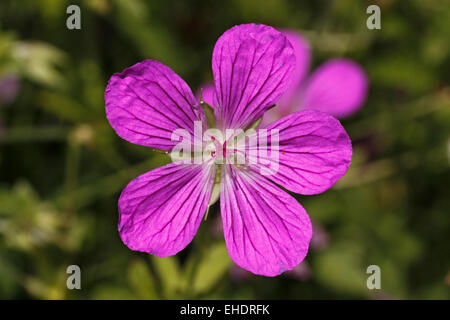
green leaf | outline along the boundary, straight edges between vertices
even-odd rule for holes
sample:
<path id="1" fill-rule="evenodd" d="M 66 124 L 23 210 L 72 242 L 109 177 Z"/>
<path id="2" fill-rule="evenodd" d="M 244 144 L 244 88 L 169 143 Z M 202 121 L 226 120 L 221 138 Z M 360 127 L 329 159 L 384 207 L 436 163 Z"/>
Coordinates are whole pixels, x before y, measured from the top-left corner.
<path id="1" fill-rule="evenodd" d="M 171 299 L 175 297 L 180 288 L 181 280 L 180 268 L 177 259 L 174 257 L 168 257 L 162 258 L 151 255 L 150 258 L 155 268 L 160 279 L 164 294 L 166 298 Z"/>
<path id="2" fill-rule="evenodd" d="M 143 260 L 136 260 L 131 263 L 128 272 L 128 277 L 130 284 L 135 292 L 138 298 L 141 299 L 153 300 L 159 298 L 156 289 L 153 277 L 150 272 L 148 267 Z"/>
<path id="3" fill-rule="evenodd" d="M 109 285 L 101 285 L 95 288 L 93 293 L 92 295 L 92 299 L 97 300 L 132 300 L 136 298 L 136 296 L 131 293 L 128 288 L 123 288 L 116 284 L 113 284 Z"/>
<path id="4" fill-rule="evenodd" d="M 314 273 L 319 283 L 326 287 L 334 290 L 339 293 L 343 293 L 358 296 L 367 296 L 370 292 L 366 286 L 367 277 L 365 272 L 367 266 L 364 266 L 361 261 L 361 248 L 355 244 L 347 243 L 342 243 L 329 248 L 318 254 L 313 264 Z"/>
<path id="5" fill-rule="evenodd" d="M 226 273 L 231 263 L 225 244 L 222 242 L 214 244 L 208 248 L 198 263 L 195 274 L 193 276 L 192 286 L 190 289 L 197 294 L 207 293 Z"/>
<path id="6" fill-rule="evenodd" d="M 44 42 L 34 41 L 18 41 L 14 43 L 13 51 L 13 56 L 16 60 L 24 76 L 42 85 L 54 88 L 64 88 L 67 83 L 67 78 L 61 70 L 63 68 L 67 65 L 68 58 L 67 54 L 60 49 L 54 46 Z"/>
<path id="7" fill-rule="evenodd" d="M 90 120 L 92 113 L 89 109 L 72 99 L 72 98 L 62 94 L 56 93 L 49 91 L 42 91 L 38 96 L 38 102 L 46 111 L 55 115 L 62 119 L 77 123 L 85 121 Z"/>

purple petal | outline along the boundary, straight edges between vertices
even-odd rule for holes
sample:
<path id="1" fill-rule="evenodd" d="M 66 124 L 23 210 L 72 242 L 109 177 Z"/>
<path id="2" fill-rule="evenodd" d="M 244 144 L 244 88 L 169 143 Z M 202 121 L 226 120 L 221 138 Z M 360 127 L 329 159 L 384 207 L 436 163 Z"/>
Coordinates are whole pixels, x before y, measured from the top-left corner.
<path id="1" fill-rule="evenodd" d="M 304 95 L 300 103 L 302 108 L 319 110 L 340 118 L 348 116 L 356 112 L 362 105 L 366 98 L 368 87 L 368 82 L 366 74 L 360 66 L 353 61 L 342 59 L 335 59 L 325 63 L 314 72 L 309 80 L 304 92 Z"/>
<path id="2" fill-rule="evenodd" d="M 119 200 L 119 232 L 123 242 L 132 250 L 150 253 L 161 257 L 173 255 L 186 247 L 192 240 L 196 233 L 207 208 L 209 202 L 214 181 L 215 171 L 213 166 L 186 165 L 177 163 L 172 163 L 146 173 L 131 181 L 123 191 Z"/>
<path id="3" fill-rule="evenodd" d="M 181 128 L 185 129 L 192 135 L 194 131 L 194 121 L 202 121 L 206 125 L 205 119 L 191 90 L 181 78 L 168 67 L 158 61 L 146 60 L 112 76 L 105 91 L 106 115 L 111 125 L 120 137 L 132 143 L 156 148 L 164 150 L 171 150 L 179 141 L 171 141 L 171 135 L 174 130 Z"/>
<path id="4" fill-rule="evenodd" d="M 255 120 L 261 117 L 267 109 L 274 105 L 286 90 L 295 67 L 295 57 L 292 46 L 284 35 L 273 28 L 265 25 L 246 24 L 233 27 L 224 33 L 218 40 L 214 49 L 212 63 L 217 98 L 216 117 L 219 129 L 234 128 L 245 128 Z"/>
<path id="5" fill-rule="evenodd" d="M 220 200 L 225 240 L 230 256 L 237 265 L 256 274 L 267 276 L 275 276 L 292 269 L 300 263 L 306 255 L 312 234 L 311 222 L 306 212 L 300 204 L 291 196 L 274 185 L 263 177 L 249 170 L 230 167 L 225 166 L 222 173 L 221 192 Z"/>
<path id="6" fill-rule="evenodd" d="M 269 173 L 267 177 L 276 183 L 293 192 L 303 194 L 318 194 L 328 189 L 345 174 L 350 164 L 352 155 L 352 148 L 350 138 L 338 120 L 325 113 L 313 110 L 303 110 L 289 115 L 269 125 L 266 130 L 279 129 L 279 158 L 269 156 L 267 164 L 260 163 L 249 166 L 253 170 L 260 173 L 263 168 Z M 254 152 L 255 145 L 249 145 L 249 151 Z"/>

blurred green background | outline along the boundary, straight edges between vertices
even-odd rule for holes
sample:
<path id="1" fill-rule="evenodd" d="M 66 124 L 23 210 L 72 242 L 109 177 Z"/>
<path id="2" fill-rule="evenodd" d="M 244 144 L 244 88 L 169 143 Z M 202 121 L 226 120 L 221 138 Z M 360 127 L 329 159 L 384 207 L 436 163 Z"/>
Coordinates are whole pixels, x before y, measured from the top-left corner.
<path id="1" fill-rule="evenodd" d="M 193 1 L 94 0 L 78 1 L 49 0 L 1 0 L 0 10 L 0 298 L 7 299 L 181 299 L 185 298 L 264 299 L 345 298 L 380 299 L 450 299 L 450 121 L 449 58 L 450 2 L 444 0 L 324 1 L 275 0 Z M 117 230 L 117 198 L 130 179 L 169 161 L 164 156 L 119 139 L 105 118 L 103 94 L 107 81 L 112 74 L 145 59 L 156 59 L 168 65 L 188 82 L 193 90 L 212 79 L 210 67 L 212 49 L 218 37 L 232 25 L 254 22 L 298 30 L 310 41 L 313 52 L 312 68 L 328 59 L 341 56 L 353 59 L 362 65 L 370 79 L 369 96 L 363 108 L 355 115 L 342 121 L 354 143 L 354 157 L 349 172 L 330 190 L 318 196 L 296 196 L 314 221 L 315 236 L 308 257 L 296 270 L 275 278 L 254 276 L 234 266 L 225 250 L 217 205 L 202 225 L 193 243 L 175 257 L 161 259 L 131 251 L 121 243 Z M 81 290 L 68 290 L 66 268 L 73 263 L 81 267 Z M 81 30 L 68 30 L 66 9 L 72 3 L 81 7 Z M 381 30 L 368 30 L 366 9 L 372 3 L 381 7 Z M 366 268 L 373 263 L 381 268 L 381 290 L 368 290 Z"/>

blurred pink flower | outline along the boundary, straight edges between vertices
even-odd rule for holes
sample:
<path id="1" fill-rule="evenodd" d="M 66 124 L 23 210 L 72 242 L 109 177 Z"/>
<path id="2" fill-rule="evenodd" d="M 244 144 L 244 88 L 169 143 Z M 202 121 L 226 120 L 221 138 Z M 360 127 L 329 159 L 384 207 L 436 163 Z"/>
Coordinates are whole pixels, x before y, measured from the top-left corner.
<path id="1" fill-rule="evenodd" d="M 285 274 L 291 278 L 302 281 L 306 281 L 310 279 L 312 273 L 311 269 L 309 265 L 306 261 L 302 261 L 300 264 L 291 270 L 287 271 Z"/>
<path id="2" fill-rule="evenodd" d="M 2 104 L 6 104 L 10 103 L 16 98 L 19 88 L 19 81 L 18 79 L 15 75 L 9 74 L 0 77 L 0 105 Z"/>
<path id="3" fill-rule="evenodd" d="M 288 114 L 305 109 L 313 109 L 324 112 L 336 117 L 341 118 L 349 116 L 358 111 L 366 99 L 368 87 L 368 79 L 363 69 L 356 63 L 350 60 L 340 58 L 327 61 L 316 69 L 310 76 L 307 76 L 310 64 L 311 56 L 311 52 L 310 47 L 306 39 L 301 36 L 298 32 L 291 30 L 286 30 L 282 32 L 289 40 L 294 48 L 296 55 L 296 68 L 293 79 L 285 93 L 274 108 L 270 110 L 264 115 L 263 124 L 267 124 L 271 122 L 279 119 Z"/>
<path id="4" fill-rule="evenodd" d="M 327 232 L 320 224 L 313 222 L 313 235 L 310 244 L 312 250 L 319 251 L 325 249 L 329 244 L 329 235 Z"/>

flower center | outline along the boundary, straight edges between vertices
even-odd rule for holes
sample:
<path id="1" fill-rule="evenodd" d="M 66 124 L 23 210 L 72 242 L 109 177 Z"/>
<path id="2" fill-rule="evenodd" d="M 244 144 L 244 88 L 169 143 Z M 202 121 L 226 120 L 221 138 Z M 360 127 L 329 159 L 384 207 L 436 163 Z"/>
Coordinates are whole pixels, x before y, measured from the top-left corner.
<path id="1" fill-rule="evenodd" d="M 211 136 L 212 143 L 214 147 L 210 149 L 211 158 L 215 161 L 216 165 L 225 164 L 236 164 L 239 168 L 241 164 L 242 164 L 239 157 L 238 158 L 239 151 L 235 146 L 234 148 L 232 141 L 228 140 L 221 143 L 215 136 Z"/>

